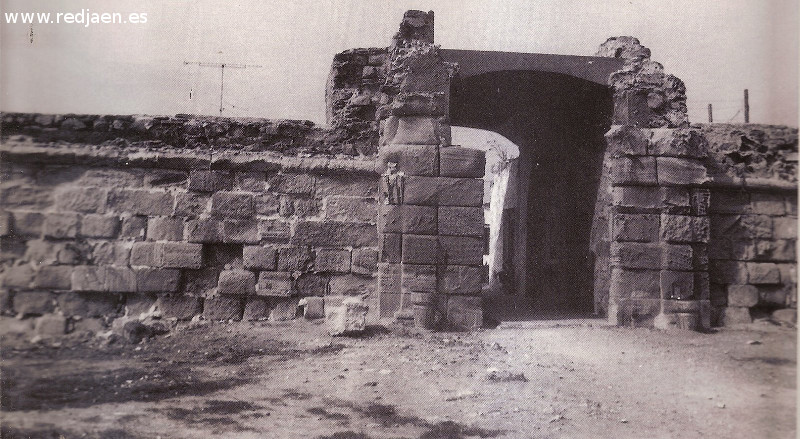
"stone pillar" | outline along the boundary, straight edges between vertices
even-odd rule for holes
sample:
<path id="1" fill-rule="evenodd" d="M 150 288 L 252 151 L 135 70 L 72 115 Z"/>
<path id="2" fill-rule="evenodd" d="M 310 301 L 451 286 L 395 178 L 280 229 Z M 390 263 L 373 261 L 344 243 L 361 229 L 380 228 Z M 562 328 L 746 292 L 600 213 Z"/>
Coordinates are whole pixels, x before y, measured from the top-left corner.
<path id="1" fill-rule="evenodd" d="M 650 61 L 650 51 L 632 37 L 609 38 L 597 55 L 622 57 L 626 60 L 624 69 L 611 75 L 610 81 L 615 93 L 615 124 L 606 135 L 611 166 L 612 214 L 609 222 L 611 243 L 611 273 L 608 317 L 612 323 L 623 325 L 700 330 L 710 327 L 708 259 L 709 221 L 707 213 L 710 194 L 703 186 L 707 181 L 706 168 L 701 160 L 707 156 L 708 145 L 702 132 L 688 127 L 685 103 L 685 88 L 679 79 L 664 73 L 660 64 Z"/>
<path id="2" fill-rule="evenodd" d="M 387 69 L 387 81 L 382 91 L 391 98 L 377 110 L 380 121 L 380 137 L 377 169 L 382 175 L 378 225 L 381 243 L 379 271 L 380 313 L 382 317 L 415 317 L 420 326 L 465 329 L 480 327 L 482 323 L 481 288 L 487 277 L 482 263 L 483 247 L 483 177 L 485 161 L 484 152 L 450 146 L 449 105 L 450 81 L 456 67 L 443 61 L 433 41 L 433 14 L 408 10 L 392 43 Z"/>

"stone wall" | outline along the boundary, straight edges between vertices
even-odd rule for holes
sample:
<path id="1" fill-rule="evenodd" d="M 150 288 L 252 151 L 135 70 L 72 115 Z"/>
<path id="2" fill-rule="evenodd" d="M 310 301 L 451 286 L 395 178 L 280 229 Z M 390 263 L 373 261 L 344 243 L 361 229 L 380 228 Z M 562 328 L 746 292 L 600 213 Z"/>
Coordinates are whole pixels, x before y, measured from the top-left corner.
<path id="1" fill-rule="evenodd" d="M 797 129 L 782 126 L 714 124 L 697 125 L 709 141 L 708 169 L 713 179 L 710 210 L 711 240 L 709 246 L 712 303 L 714 323 L 720 325 L 748 323 L 754 319 L 775 315 L 775 319 L 784 321 L 796 318 L 797 296 L 796 262 L 797 216 L 797 158 L 798 144 Z"/>
<path id="2" fill-rule="evenodd" d="M 2 280 L 0 307 L 3 313 L 27 316 L 58 313 L 73 323 L 113 318 L 124 313 L 137 314 L 157 304 L 163 316 L 187 320 L 200 315 L 208 319 L 286 319 L 294 316 L 298 299 L 303 296 L 356 295 L 365 297 L 372 310 L 377 310 L 375 290 L 377 263 L 376 203 L 377 190 L 374 160 L 332 159 L 334 148 L 317 138 L 323 132 L 304 123 L 277 121 L 210 118 L 95 116 L 68 116 L 3 114 L 0 197 L 0 268 Z M 212 133 L 203 140 L 196 139 L 197 131 Z M 218 146 L 213 151 L 193 142 Z"/>

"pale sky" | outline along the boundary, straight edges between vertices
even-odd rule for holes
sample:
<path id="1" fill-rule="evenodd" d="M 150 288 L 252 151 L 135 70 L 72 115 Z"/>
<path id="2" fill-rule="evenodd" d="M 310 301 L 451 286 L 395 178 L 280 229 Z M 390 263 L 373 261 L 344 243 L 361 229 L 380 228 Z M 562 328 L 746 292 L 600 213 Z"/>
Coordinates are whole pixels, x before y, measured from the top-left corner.
<path id="1" fill-rule="evenodd" d="M 314 1 L 128 0 L 114 1 L 86 0 L 56 1 L 0 0 L 0 109 L 4 111 L 109 114 L 165 114 L 186 113 L 219 114 L 219 69 L 183 65 L 184 60 L 254 64 L 264 67 L 225 71 L 225 115 L 304 119 L 324 124 L 324 87 L 334 53 L 353 47 L 387 47 L 406 9 L 435 10 L 436 43 L 445 48 L 584 55 L 592 55 L 609 36 L 633 35 L 652 50 L 653 58 L 687 83 L 690 121 L 705 122 L 708 102 L 714 105 L 715 121 L 742 121 L 742 91 L 750 89 L 751 122 L 798 125 L 798 0 L 672 0 L 626 0 L 494 1 L 486 0 L 390 1 L 360 0 Z M 34 24 L 32 44 L 29 24 L 5 24 L 6 12 L 79 12 L 83 9 L 95 12 L 147 13 L 147 24 Z"/>

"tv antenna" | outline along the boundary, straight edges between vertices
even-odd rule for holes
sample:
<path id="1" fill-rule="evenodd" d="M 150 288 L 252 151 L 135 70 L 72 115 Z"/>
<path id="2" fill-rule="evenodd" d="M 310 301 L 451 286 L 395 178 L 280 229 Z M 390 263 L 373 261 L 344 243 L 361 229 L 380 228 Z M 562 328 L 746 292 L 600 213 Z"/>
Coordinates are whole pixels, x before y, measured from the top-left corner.
<path id="1" fill-rule="evenodd" d="M 258 65 L 241 64 L 231 63 L 220 63 L 204 62 L 192 61 L 194 62 L 184 61 L 183 65 L 196 65 L 202 67 L 211 67 L 220 68 L 221 73 L 220 88 L 220 100 L 219 113 L 222 117 L 223 109 L 224 77 L 224 72 L 225 68 L 234 68 L 238 69 L 253 68 L 261 68 L 264 66 Z"/>

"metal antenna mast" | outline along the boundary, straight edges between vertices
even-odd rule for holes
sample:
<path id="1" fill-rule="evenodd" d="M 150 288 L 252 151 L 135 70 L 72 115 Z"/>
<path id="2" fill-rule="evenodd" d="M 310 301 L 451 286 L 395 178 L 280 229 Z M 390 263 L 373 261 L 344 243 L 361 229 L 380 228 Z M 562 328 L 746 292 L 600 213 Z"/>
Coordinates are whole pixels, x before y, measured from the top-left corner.
<path id="1" fill-rule="evenodd" d="M 195 62 L 184 61 L 184 65 L 196 65 L 202 67 L 211 67 L 220 68 L 221 72 L 220 93 L 220 102 L 219 113 L 222 117 L 223 109 L 224 78 L 224 72 L 225 68 L 235 68 L 239 69 L 250 68 L 260 68 L 264 66 L 258 65 L 239 64 L 231 63 L 222 63 L 200 62 L 195 61 Z"/>

